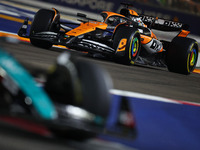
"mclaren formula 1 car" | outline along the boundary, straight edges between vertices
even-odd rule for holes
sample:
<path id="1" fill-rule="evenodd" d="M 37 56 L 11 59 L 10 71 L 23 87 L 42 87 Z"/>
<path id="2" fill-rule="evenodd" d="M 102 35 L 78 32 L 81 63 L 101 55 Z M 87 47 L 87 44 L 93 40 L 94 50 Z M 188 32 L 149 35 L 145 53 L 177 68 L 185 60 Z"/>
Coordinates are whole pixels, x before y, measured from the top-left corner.
<path id="1" fill-rule="evenodd" d="M 101 13 L 102 19 L 100 22 L 89 18 L 84 14 L 77 13 L 77 17 L 81 17 L 79 24 L 66 22 L 61 22 L 59 11 L 54 8 L 51 10 L 41 9 L 37 12 L 31 25 L 29 34 L 27 36 L 27 30 L 28 20 L 27 18 L 18 32 L 18 35 L 24 37 L 28 37 L 33 45 L 44 48 L 51 48 L 53 44 L 66 46 L 66 47 L 80 51 L 85 51 L 91 54 L 99 53 L 107 57 L 112 58 L 118 62 L 125 64 L 134 64 L 139 59 L 145 62 L 151 62 L 152 64 L 158 61 L 163 66 L 167 67 L 169 71 L 184 74 L 190 74 L 194 69 L 196 65 L 198 57 L 198 43 L 193 39 L 187 38 L 187 35 L 191 32 L 187 31 L 188 26 L 182 23 L 165 20 L 152 17 L 139 15 L 133 10 L 131 10 L 129 4 L 123 4 L 126 6 L 121 9 L 120 13 L 117 13 L 105 11 Z M 151 29 L 155 29 L 163 31 L 180 31 L 171 41 L 158 40 L 156 36 Z"/>

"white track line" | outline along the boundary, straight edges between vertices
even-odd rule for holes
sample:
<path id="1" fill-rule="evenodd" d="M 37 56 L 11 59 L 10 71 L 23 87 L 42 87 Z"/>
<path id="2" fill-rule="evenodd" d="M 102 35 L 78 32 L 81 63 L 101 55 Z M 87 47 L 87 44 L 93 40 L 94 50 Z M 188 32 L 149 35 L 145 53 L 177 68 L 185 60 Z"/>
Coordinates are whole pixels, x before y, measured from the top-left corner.
<path id="1" fill-rule="evenodd" d="M 110 92 L 112 94 L 121 96 L 130 97 L 142 99 L 156 101 L 169 103 L 180 104 L 185 104 L 189 105 L 200 106 L 200 103 L 190 102 L 187 101 L 175 100 L 162 97 L 156 96 L 145 94 L 133 92 L 120 90 L 115 89 L 111 89 Z"/>

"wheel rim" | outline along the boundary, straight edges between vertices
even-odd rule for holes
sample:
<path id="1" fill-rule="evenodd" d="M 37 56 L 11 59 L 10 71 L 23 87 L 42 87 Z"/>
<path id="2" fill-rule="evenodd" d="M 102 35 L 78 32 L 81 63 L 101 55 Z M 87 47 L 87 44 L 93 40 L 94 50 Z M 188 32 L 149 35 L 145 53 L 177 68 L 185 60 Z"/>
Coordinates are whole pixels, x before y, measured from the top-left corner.
<path id="1" fill-rule="evenodd" d="M 188 70 L 189 72 L 193 70 L 197 61 L 197 55 L 198 53 L 196 48 L 193 48 L 190 52 L 188 58 Z"/>
<path id="2" fill-rule="evenodd" d="M 135 57 L 136 56 L 138 52 L 139 42 L 138 38 L 136 38 L 138 37 L 134 38 L 131 46 L 131 51 L 132 57 Z"/>
<path id="3" fill-rule="evenodd" d="M 194 66 L 196 61 L 196 55 L 197 57 L 196 53 L 196 49 L 193 49 L 191 53 L 190 54 L 190 66 Z"/>

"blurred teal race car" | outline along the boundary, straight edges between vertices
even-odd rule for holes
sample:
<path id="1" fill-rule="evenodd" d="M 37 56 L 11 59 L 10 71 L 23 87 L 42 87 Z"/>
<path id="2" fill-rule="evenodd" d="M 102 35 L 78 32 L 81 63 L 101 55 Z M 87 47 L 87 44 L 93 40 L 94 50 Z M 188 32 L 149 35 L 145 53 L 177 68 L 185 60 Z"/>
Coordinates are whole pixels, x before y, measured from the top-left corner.
<path id="1" fill-rule="evenodd" d="M 30 124 L 36 127 L 42 127 L 52 135 L 61 137 L 72 138 L 78 140 L 82 140 L 97 136 L 97 135 L 102 134 L 132 139 L 136 136 L 136 132 L 135 123 L 132 115 L 125 115 L 125 120 L 121 117 L 122 113 L 128 113 L 133 112 L 128 108 L 128 104 L 126 104 L 126 108 L 120 106 L 124 104 L 124 100 L 113 101 L 109 92 L 112 82 L 105 70 L 96 65 L 86 61 L 81 60 L 77 60 L 66 53 L 61 54 L 57 59 L 56 64 L 52 65 L 49 72 L 35 72 L 33 77 L 20 63 L 4 50 L 0 49 L 0 119 L 0 125 L 3 123 L 7 123 L 26 130 L 30 128 L 25 127 L 24 124 Z M 37 82 L 35 77 L 42 74 L 46 80 L 42 82 L 38 77 Z M 41 130 L 31 130 L 35 133 L 42 134 Z M 19 124 L 23 121 L 23 125 Z"/>

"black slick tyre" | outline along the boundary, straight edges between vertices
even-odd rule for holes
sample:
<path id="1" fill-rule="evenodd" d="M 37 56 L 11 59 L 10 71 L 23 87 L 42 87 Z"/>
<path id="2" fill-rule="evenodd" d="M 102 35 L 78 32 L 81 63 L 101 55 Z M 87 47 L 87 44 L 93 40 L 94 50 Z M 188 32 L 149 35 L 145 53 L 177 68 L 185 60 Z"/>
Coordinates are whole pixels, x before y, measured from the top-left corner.
<path id="1" fill-rule="evenodd" d="M 52 23 L 55 15 L 55 11 L 51 10 L 44 9 L 40 9 L 35 15 L 34 19 L 31 25 L 30 31 L 30 40 L 31 44 L 38 47 L 47 49 L 51 48 L 53 44 L 51 42 L 39 39 L 33 38 L 31 38 L 31 36 L 35 34 L 35 33 L 47 31 L 51 31 L 55 30 L 55 28 Z"/>
<path id="2" fill-rule="evenodd" d="M 45 85 L 45 89 L 52 99 L 59 103 L 63 104 L 72 105 L 83 108 L 89 112 L 100 117 L 105 118 L 108 116 L 110 110 L 111 100 L 111 96 L 109 92 L 112 85 L 111 79 L 107 72 L 99 66 L 90 62 L 85 61 L 81 60 L 77 60 L 72 63 L 72 61 L 68 61 L 70 65 L 66 66 L 60 65 L 56 65 L 52 72 L 48 74 L 47 80 Z"/>
<path id="3" fill-rule="evenodd" d="M 77 67 L 82 88 L 83 100 L 82 107 L 92 113 L 100 116 L 104 118 L 107 118 L 110 110 L 111 100 L 111 96 L 109 92 L 110 87 L 111 89 L 112 83 L 112 82 L 107 72 L 97 65 L 93 64 L 89 62 L 83 61 L 78 61 L 77 63 Z"/>
<path id="4" fill-rule="evenodd" d="M 182 37 L 175 37 L 170 44 L 166 54 L 166 63 L 169 71 L 177 73 L 184 74 L 188 75 L 189 74 L 195 69 L 198 58 L 198 45 L 196 41 L 194 39 Z"/>

